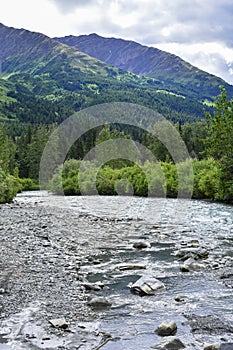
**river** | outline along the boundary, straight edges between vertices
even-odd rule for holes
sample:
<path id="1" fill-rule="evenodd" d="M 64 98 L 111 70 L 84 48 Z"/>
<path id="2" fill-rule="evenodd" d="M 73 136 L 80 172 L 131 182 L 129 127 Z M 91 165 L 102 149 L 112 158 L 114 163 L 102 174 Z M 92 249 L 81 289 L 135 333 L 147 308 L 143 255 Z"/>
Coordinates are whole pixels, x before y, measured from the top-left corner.
<path id="1" fill-rule="evenodd" d="M 232 280 L 233 274 L 233 206 L 206 201 L 128 197 L 65 197 L 54 196 L 43 192 L 25 192 L 18 195 L 13 204 L 1 207 L 1 240 L 4 253 L 1 263 L 3 273 L 12 267 L 11 274 L 18 277 L 10 277 L 9 290 L 0 292 L 2 306 L 0 350 L 11 349 L 58 349 L 147 350 L 156 345 L 162 349 L 164 339 L 154 332 L 162 321 L 174 321 L 177 325 L 177 336 L 188 349 L 202 349 L 209 344 L 221 344 L 221 350 L 232 342 L 233 308 Z M 151 295 L 142 296 L 131 293 L 130 286 L 142 277 L 147 278 L 152 276 L 164 284 L 165 288 Z M 70 323 L 70 332 L 57 334 L 46 325 L 45 315 L 49 318 L 64 316 Z M 43 263 L 44 275 L 48 274 L 48 279 L 57 278 L 57 288 L 65 288 L 66 293 L 56 293 L 56 286 L 47 283 L 42 277 L 40 263 L 45 257 L 52 266 L 49 271 Z M 91 309 L 89 303 L 94 297 L 103 298 L 111 303 L 111 307 L 99 310 Z M 86 305 L 79 316 L 71 307 L 75 305 L 74 296 L 75 287 L 82 295 L 79 302 Z M 206 251 L 205 256 L 195 257 L 188 267 L 188 258 L 181 259 L 182 251 L 191 252 Z M 101 285 L 99 290 L 83 290 L 83 279 L 92 286 Z M 36 286 L 36 276 L 43 281 L 43 289 Z M 72 266 L 78 262 L 79 266 L 77 274 L 73 273 Z M 9 249 L 9 236 L 15 233 L 11 249 Z M 43 245 L 35 249 L 35 239 L 37 243 L 43 238 Z M 18 271 L 25 269 L 24 282 Z M 144 242 L 144 246 L 140 249 L 134 244 Z M 19 297 L 19 293 L 23 293 L 24 303 Z M 21 324 L 16 333 L 16 323 Z M 62 260 L 65 256 L 69 266 Z M 58 272 L 57 265 L 62 267 Z M 86 326 L 86 334 L 82 332 Z M 30 273 L 26 265 L 30 267 Z"/>

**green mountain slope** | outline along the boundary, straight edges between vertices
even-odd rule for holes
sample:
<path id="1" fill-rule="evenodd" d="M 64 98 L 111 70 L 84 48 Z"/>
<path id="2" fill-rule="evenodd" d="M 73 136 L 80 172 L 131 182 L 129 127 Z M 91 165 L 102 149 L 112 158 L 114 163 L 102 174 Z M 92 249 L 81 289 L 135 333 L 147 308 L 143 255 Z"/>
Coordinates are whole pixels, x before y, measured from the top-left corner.
<path id="1" fill-rule="evenodd" d="M 184 98 L 185 91 L 178 84 L 176 91 L 173 83 L 165 83 L 156 79 L 139 76 L 111 66 L 80 51 L 76 48 L 58 42 L 42 34 L 32 32 L 22 29 L 13 29 L 0 24 L 0 54 L 1 70 L 0 91 L 0 118 L 4 120 L 17 120 L 38 123 L 45 123 L 60 122 L 72 113 L 86 107 L 100 103 L 121 101 L 137 103 L 154 109 L 163 114 L 169 119 L 180 122 L 193 121 L 203 117 L 203 104 L 198 101 L 196 95 L 191 93 Z M 175 93 L 160 93 L 172 91 Z"/>
<path id="2" fill-rule="evenodd" d="M 215 76 L 205 72 L 191 65 L 177 56 L 160 50 L 156 48 L 144 46 L 132 41 L 112 38 L 105 38 L 92 33 L 91 35 L 73 36 L 69 36 L 61 38 L 55 38 L 57 41 L 77 48 L 91 56 L 96 58 L 108 64 L 125 70 L 141 76 L 147 76 L 162 81 L 171 88 L 175 92 L 180 92 L 189 97 L 196 97 L 200 99 L 206 98 L 210 99 L 214 96 L 219 93 L 219 85 L 224 85 L 227 89 L 230 96 L 233 96 L 233 87 L 225 82 L 221 79 Z"/>

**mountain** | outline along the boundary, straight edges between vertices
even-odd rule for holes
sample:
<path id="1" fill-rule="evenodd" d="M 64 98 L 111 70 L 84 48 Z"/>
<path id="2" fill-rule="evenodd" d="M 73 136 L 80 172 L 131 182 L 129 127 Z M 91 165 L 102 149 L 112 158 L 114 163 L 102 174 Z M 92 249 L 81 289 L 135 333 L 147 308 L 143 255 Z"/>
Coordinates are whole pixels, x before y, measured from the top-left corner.
<path id="1" fill-rule="evenodd" d="M 60 42 L 40 33 L 36 33 L 23 29 L 17 29 L 0 25 L 0 61 L 1 65 L 0 80 L 0 119 L 3 120 L 50 124 L 54 122 L 60 122 L 76 111 L 99 103 L 120 101 L 141 104 L 162 113 L 165 117 L 176 122 L 194 121 L 204 117 L 203 105 L 200 101 L 210 96 L 210 92 L 205 89 L 206 93 L 200 96 L 200 92 L 192 91 L 173 81 L 162 81 L 158 79 L 136 75 L 120 68 L 114 67 L 81 51 L 77 48 Z M 101 38 L 93 34 L 89 37 Z M 215 78 L 216 84 L 220 81 Z M 206 106 L 206 110 L 212 110 Z M 230 89 L 231 85 L 226 87 Z"/>
<path id="2" fill-rule="evenodd" d="M 121 39 L 102 37 L 96 34 L 89 34 L 91 35 L 69 36 L 54 39 L 60 42 L 76 48 L 110 65 L 133 73 L 142 76 L 147 76 L 162 81 L 170 86 L 174 92 L 181 91 L 183 95 L 196 97 L 200 99 L 206 98 L 211 99 L 219 93 L 219 85 L 225 86 L 232 97 L 233 95 L 233 87 L 221 79 L 215 76 L 203 71 L 183 60 L 177 56 L 158 49 L 153 47 L 147 47 L 133 41 L 129 41 Z"/>

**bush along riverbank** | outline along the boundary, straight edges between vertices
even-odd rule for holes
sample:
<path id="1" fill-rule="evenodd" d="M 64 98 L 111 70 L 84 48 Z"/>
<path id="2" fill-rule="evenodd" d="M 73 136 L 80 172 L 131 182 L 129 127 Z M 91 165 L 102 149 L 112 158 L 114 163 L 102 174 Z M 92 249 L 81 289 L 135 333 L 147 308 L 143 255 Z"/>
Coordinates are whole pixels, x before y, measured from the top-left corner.
<path id="1" fill-rule="evenodd" d="M 23 191 L 34 190 L 39 190 L 40 188 L 38 184 L 35 180 L 29 178 L 21 179 L 18 177 L 17 170 L 14 175 L 9 174 L 0 167 L 0 204 L 9 203 L 11 203 L 17 194 L 18 193 Z"/>
<path id="2" fill-rule="evenodd" d="M 153 163 L 147 162 L 143 165 L 136 164 L 119 168 L 114 168 L 113 164 L 108 164 L 98 169 L 94 162 L 83 162 L 72 159 L 65 162 L 60 172 L 54 175 L 48 186 L 50 192 L 57 194 L 74 195 L 92 195 L 97 193 L 100 195 L 127 195 L 167 197 L 175 198 L 180 192 L 185 197 L 191 196 L 196 199 L 204 199 L 204 198 L 221 201 L 224 200 L 223 184 L 221 180 L 222 176 L 222 171 L 219 162 L 211 158 L 199 161 L 193 160 L 190 168 L 190 162 L 185 162 L 177 164 L 162 162 Z M 182 181 L 179 182 L 179 174 L 182 174 Z M 193 176 L 189 171 L 193 168 Z"/>
<path id="3" fill-rule="evenodd" d="M 10 175 L 7 173 L 0 167 L 0 203 L 7 203 L 11 202 L 16 195 L 20 190 L 21 188 L 19 179 L 15 176 Z"/>

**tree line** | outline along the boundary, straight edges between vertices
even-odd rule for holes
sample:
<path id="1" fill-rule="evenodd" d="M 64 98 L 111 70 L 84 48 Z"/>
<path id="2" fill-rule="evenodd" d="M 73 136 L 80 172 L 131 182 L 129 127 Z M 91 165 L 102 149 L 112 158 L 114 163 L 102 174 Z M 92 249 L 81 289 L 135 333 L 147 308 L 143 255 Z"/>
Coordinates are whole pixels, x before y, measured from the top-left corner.
<path id="1" fill-rule="evenodd" d="M 115 159 L 105 164 L 98 172 L 96 180 L 98 192 L 102 194 L 114 194 L 118 192 L 124 194 L 131 192 L 137 195 L 147 195 L 151 185 L 158 195 L 176 196 L 178 191 L 177 183 L 177 168 L 164 144 L 150 133 L 135 127 L 119 125 L 105 125 L 100 128 L 90 130 L 74 143 L 68 153 L 66 161 L 60 173 L 55 176 L 50 183 L 51 191 L 59 193 L 59 176 L 61 176 L 65 194 L 81 194 L 78 182 L 80 162 L 92 148 L 104 141 L 120 137 L 132 139 L 145 146 L 154 156 L 158 160 L 157 164 L 146 162 L 142 164 L 133 164 L 123 159 Z M 193 198 L 209 198 L 233 203 L 233 191 L 233 99 L 228 100 L 224 88 L 221 88 L 221 93 L 216 99 L 214 117 L 207 112 L 207 118 L 194 123 L 173 123 L 187 147 L 189 153 L 193 159 L 194 179 Z M 56 123 L 47 125 L 40 123 L 36 124 L 15 122 L 0 124 L 0 202 L 11 201 L 17 192 L 23 189 L 38 188 L 38 180 L 40 161 L 43 150 L 51 134 L 57 127 Z M 91 177 L 96 171 L 94 162 L 90 165 L 87 161 L 84 185 L 85 193 L 90 193 L 93 181 Z M 158 169 L 158 165 L 163 170 L 165 182 L 161 182 Z M 191 189 L 187 183 L 187 191 Z M 185 162 L 179 166 L 185 167 Z"/>

